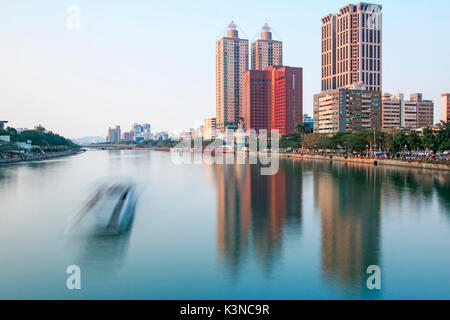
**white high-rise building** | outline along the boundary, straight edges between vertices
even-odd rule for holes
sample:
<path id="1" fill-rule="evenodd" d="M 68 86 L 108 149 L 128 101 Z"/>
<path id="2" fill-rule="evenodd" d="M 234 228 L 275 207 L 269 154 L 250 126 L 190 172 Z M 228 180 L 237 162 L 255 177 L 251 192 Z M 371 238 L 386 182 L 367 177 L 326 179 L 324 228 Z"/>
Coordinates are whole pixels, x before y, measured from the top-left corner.
<path id="1" fill-rule="evenodd" d="M 264 70 L 270 66 L 282 66 L 282 41 L 272 40 L 272 34 L 270 26 L 267 23 L 262 27 L 261 38 L 251 43 L 251 68 L 254 70 Z"/>
<path id="2" fill-rule="evenodd" d="M 119 125 L 118 125 L 114 128 L 109 127 L 108 130 L 107 142 L 111 143 L 115 143 L 120 141 L 121 139 L 121 129 Z"/>
<path id="3" fill-rule="evenodd" d="M 216 129 L 223 132 L 227 128 L 237 129 L 241 115 L 242 85 L 243 81 L 242 77 L 243 73 L 249 69 L 249 40 L 238 38 L 238 31 L 235 23 L 231 22 L 228 26 L 227 36 L 222 38 L 216 42 Z"/>

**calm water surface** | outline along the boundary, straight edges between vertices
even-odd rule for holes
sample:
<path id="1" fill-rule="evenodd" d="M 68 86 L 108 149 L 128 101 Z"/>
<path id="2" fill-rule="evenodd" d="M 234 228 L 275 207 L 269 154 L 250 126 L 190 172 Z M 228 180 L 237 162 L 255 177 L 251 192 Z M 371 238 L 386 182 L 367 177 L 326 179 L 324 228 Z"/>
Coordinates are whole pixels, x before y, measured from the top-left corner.
<path id="1" fill-rule="evenodd" d="M 450 299 L 450 175 L 438 172 L 319 162 L 281 160 L 279 173 L 274 176 L 261 176 L 258 166 L 173 165 L 169 153 L 144 151 L 90 151 L 81 155 L 49 161 L 0 166 L 0 299 L 43 299 L 50 298 L 73 299 L 85 298 L 138 299 L 412 299 L 426 298 Z M 138 183 L 140 195 L 132 230 L 123 236 L 96 238 L 85 236 L 70 236 L 65 233 L 69 217 L 80 208 L 91 191 L 93 183 L 116 177 L 132 178 Z M 366 268 L 371 265 L 380 265 L 382 272 L 382 290 L 373 292 L 366 289 Z M 66 267 L 74 264 L 79 265 L 82 273 L 82 289 L 71 291 L 66 288 Z"/>

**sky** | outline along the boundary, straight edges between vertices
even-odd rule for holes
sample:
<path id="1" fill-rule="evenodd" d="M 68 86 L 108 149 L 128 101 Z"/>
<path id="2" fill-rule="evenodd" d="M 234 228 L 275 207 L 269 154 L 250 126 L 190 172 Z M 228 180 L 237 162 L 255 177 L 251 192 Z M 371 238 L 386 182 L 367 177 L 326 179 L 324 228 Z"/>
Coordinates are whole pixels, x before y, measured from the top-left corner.
<path id="1" fill-rule="evenodd" d="M 267 21 L 274 29 L 274 38 L 283 41 L 284 65 L 304 68 L 304 113 L 312 114 L 313 95 L 320 92 L 320 19 L 327 14 L 336 12 L 349 2 L 332 0 L 311 1 L 287 0 L 268 1 L 260 0 L 219 1 L 213 0 L 122 1 L 116 0 L 88 0 L 20 1 L 0 0 L 0 120 L 9 120 L 9 126 L 31 128 L 38 124 L 70 138 L 89 136 L 106 136 L 108 126 L 120 125 L 123 131 L 129 131 L 133 123 L 151 123 L 153 132 L 164 130 L 172 132 L 199 126 L 205 117 L 215 117 L 215 41 L 225 34 L 227 24 L 233 19 L 238 25 L 241 37 L 252 41 L 258 38 L 262 25 Z M 422 92 L 425 98 L 435 101 L 435 122 L 439 122 L 441 103 L 440 94 L 450 91 L 450 43 L 448 39 L 450 27 L 450 2 L 446 0 L 420 1 L 389 0 L 374 2 L 383 5 L 383 92 L 403 92 L 407 97 L 410 93 Z M 71 15 L 68 8 L 75 4 L 80 10 L 79 29 L 68 27 L 67 22 Z"/>

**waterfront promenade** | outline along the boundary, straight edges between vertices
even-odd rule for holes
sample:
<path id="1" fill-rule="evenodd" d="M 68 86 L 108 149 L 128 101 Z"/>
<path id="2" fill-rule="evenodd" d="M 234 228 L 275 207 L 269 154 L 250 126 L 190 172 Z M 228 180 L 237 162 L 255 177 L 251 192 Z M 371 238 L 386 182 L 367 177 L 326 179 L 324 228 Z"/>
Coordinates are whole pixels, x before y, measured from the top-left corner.
<path id="1" fill-rule="evenodd" d="M 283 153 L 279 153 L 280 158 L 288 158 L 300 160 L 311 160 L 328 161 L 341 162 L 365 164 L 380 166 L 388 166 L 405 167 L 423 169 L 441 170 L 450 172 L 450 162 L 446 161 L 439 161 L 434 163 L 430 161 L 405 159 L 384 159 L 373 157 L 364 157 L 331 155 L 310 154 L 298 153 Z M 241 152 L 237 151 L 235 154 L 241 153 L 248 154 L 248 152 Z M 170 151 L 168 150 L 157 150 L 160 151 Z"/>
<path id="2" fill-rule="evenodd" d="M 68 150 L 70 151 L 56 152 L 38 155 L 26 155 L 23 157 L 8 159 L 0 159 L 0 165 L 5 164 L 16 163 L 20 162 L 35 161 L 45 160 L 62 157 L 78 154 L 79 153 L 83 151 L 77 150 Z"/>
<path id="3" fill-rule="evenodd" d="M 304 154 L 300 154 L 280 153 L 280 157 L 285 158 L 312 160 L 343 162 L 352 163 L 367 164 L 379 166 L 391 166 L 404 167 L 424 169 L 429 169 L 450 171 L 450 164 L 432 163 L 415 160 L 384 159 L 372 158 L 345 157 L 341 156 L 332 156 Z"/>

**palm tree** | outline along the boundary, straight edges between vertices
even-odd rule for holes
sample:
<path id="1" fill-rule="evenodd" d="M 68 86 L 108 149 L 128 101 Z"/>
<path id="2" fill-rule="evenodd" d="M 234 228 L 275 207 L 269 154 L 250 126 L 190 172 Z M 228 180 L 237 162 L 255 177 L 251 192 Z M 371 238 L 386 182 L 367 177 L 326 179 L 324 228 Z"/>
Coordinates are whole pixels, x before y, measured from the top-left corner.
<path id="1" fill-rule="evenodd" d="M 303 135 L 312 133 L 311 127 L 308 124 L 304 123 L 298 123 L 296 126 L 296 130 L 299 134 Z"/>

